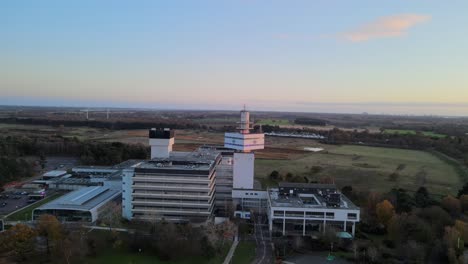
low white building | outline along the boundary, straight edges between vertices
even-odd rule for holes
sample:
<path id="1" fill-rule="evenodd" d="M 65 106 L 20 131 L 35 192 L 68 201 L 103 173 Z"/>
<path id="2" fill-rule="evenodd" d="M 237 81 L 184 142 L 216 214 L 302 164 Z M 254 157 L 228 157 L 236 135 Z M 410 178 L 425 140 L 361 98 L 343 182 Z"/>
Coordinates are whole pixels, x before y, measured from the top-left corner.
<path id="1" fill-rule="evenodd" d="M 292 234 L 298 234 L 304 236 L 313 234 L 315 232 L 323 232 L 328 228 L 333 227 L 335 230 L 349 232 L 354 236 L 356 223 L 360 222 L 360 209 L 356 206 L 346 197 L 337 191 L 336 186 L 332 184 L 317 184 L 295 183 L 280 183 L 278 188 L 268 190 L 268 207 L 267 211 L 269 222 L 269 230 L 283 235 Z"/>
<path id="2" fill-rule="evenodd" d="M 56 216 L 60 221 L 71 222 L 75 221 L 78 222 L 95 222 L 98 218 L 101 211 L 109 202 L 114 201 L 119 204 L 121 200 L 121 190 L 112 188 L 107 186 L 93 186 L 91 187 L 85 187 L 67 194 L 59 198 L 41 206 L 33 210 L 33 220 L 37 220 L 42 214 L 48 214 Z"/>

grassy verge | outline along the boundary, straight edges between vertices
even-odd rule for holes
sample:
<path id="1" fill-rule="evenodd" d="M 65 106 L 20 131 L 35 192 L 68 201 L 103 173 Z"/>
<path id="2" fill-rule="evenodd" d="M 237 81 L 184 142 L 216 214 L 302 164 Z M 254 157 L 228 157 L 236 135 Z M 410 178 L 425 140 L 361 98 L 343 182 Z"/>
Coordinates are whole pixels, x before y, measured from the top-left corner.
<path id="1" fill-rule="evenodd" d="M 56 193 L 37 202 L 32 205 L 17 212 L 7 217 L 6 221 L 20 221 L 31 220 L 32 216 L 32 211 L 40 206 L 58 198 L 59 197 L 63 195 L 63 193 Z"/>
<path id="2" fill-rule="evenodd" d="M 255 256 L 255 244 L 254 242 L 246 241 L 241 241 L 238 245 L 232 259 L 232 263 L 235 264 L 241 264 L 250 263 L 254 260 Z"/>
<path id="3" fill-rule="evenodd" d="M 292 124 L 289 120 L 285 119 L 262 119 L 255 123 L 262 125 L 283 126 L 291 125 Z"/>

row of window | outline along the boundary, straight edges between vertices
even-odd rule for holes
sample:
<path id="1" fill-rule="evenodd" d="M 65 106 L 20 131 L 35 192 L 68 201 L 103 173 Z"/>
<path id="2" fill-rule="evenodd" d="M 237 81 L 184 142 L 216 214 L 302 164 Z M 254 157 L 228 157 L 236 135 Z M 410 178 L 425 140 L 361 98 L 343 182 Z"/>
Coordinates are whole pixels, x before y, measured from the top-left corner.
<path id="1" fill-rule="evenodd" d="M 309 218 L 321 218 L 321 219 L 325 218 L 330 219 L 334 219 L 335 217 L 335 213 L 333 212 L 307 212 L 306 211 L 305 216 Z M 305 212 L 301 211 L 285 211 L 287 212 L 279 211 L 274 211 L 274 216 L 299 217 L 303 217 Z M 358 219 L 357 218 L 357 213 L 348 213 L 347 215 L 347 219 L 354 220 Z"/>

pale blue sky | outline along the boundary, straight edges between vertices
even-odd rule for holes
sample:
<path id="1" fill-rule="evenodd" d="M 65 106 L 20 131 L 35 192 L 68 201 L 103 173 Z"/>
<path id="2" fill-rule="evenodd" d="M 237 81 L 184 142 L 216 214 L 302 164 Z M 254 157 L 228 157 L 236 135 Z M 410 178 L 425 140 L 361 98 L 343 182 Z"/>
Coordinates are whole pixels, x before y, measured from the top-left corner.
<path id="1" fill-rule="evenodd" d="M 468 115 L 468 1 L 403 0 L 383 1 L 336 0 L 272 1 L 239 0 L 226 1 L 1 1 L 0 6 L 0 104 L 66 105 L 222 109 L 236 109 L 246 102 L 252 109 L 267 110 L 435 114 Z"/>

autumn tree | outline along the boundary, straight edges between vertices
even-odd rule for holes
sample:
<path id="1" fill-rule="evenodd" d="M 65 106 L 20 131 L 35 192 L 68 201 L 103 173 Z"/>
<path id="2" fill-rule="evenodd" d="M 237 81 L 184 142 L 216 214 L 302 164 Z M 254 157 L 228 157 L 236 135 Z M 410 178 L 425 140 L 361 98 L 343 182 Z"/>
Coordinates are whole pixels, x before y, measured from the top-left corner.
<path id="1" fill-rule="evenodd" d="M 449 195 L 443 199 L 441 205 L 442 203 L 442 207 L 446 210 L 454 217 L 456 217 L 460 215 L 461 209 L 460 201 L 456 198 L 450 195 Z"/>
<path id="2" fill-rule="evenodd" d="M 62 240 L 56 245 L 54 252 L 54 259 L 60 260 L 60 263 L 64 263 L 68 264 L 73 263 L 77 263 L 85 257 L 88 252 L 85 237 L 88 230 L 86 230 L 82 227 L 77 227 L 79 228 L 75 228 L 64 236 Z"/>
<path id="3" fill-rule="evenodd" d="M 36 233 L 33 229 L 26 225 L 22 224 L 17 224 L 12 227 L 8 230 L 1 234 L 0 245 L 0 250 L 3 252 L 10 252 L 14 253 L 17 258 L 22 261 L 26 259 L 29 254 L 33 251 L 34 247 L 34 240 Z"/>
<path id="4" fill-rule="evenodd" d="M 99 217 L 102 223 L 103 223 L 109 226 L 109 229 L 111 232 L 113 227 L 117 227 L 120 225 L 122 218 L 122 205 L 116 202 L 109 202 L 103 209 L 100 214 Z"/>
<path id="5" fill-rule="evenodd" d="M 464 212 L 468 211 L 468 195 L 461 195 L 459 198 L 460 203 L 462 212 Z"/>
<path id="6" fill-rule="evenodd" d="M 387 229 L 389 238 L 396 242 L 400 243 L 405 241 L 414 240 L 418 242 L 425 243 L 432 240 L 435 235 L 430 225 L 425 221 L 414 214 L 403 213 L 400 215 L 395 214 L 391 219 L 388 224 Z"/>
<path id="7" fill-rule="evenodd" d="M 39 235 L 45 238 L 47 250 L 47 256 L 50 256 L 51 249 L 54 248 L 63 237 L 63 232 L 61 223 L 57 220 L 56 216 L 45 214 L 39 217 L 36 229 Z"/>
<path id="8" fill-rule="evenodd" d="M 463 240 L 464 241 L 468 241 L 468 224 L 465 222 L 460 220 L 456 220 L 454 226 L 460 234 L 460 235 Z"/>
<path id="9" fill-rule="evenodd" d="M 430 207 L 421 209 L 417 211 L 416 212 L 419 217 L 423 219 L 427 222 L 430 223 L 432 230 L 437 234 L 442 234 L 444 231 L 445 226 L 453 225 L 453 221 L 451 217 L 447 211 L 446 211 L 439 206 L 432 206 Z"/>
<path id="10" fill-rule="evenodd" d="M 450 262 L 453 263 L 457 263 L 452 258 L 457 259 L 457 257 L 463 253 L 464 245 L 464 244 L 463 240 L 459 231 L 454 227 L 447 226 L 445 229 L 444 238 L 444 242 L 446 246 Z"/>
<path id="11" fill-rule="evenodd" d="M 367 199 L 366 204 L 364 217 L 365 217 L 366 222 L 371 224 L 376 222 L 377 221 L 376 210 L 376 205 L 381 201 L 381 197 L 380 194 L 374 192 L 370 192 L 372 193 L 369 193 Z"/>
<path id="12" fill-rule="evenodd" d="M 384 225 L 382 226 L 387 226 L 391 218 L 395 215 L 395 211 L 393 206 L 388 200 L 384 200 L 376 205 L 376 212 L 377 218 L 380 224 Z"/>

